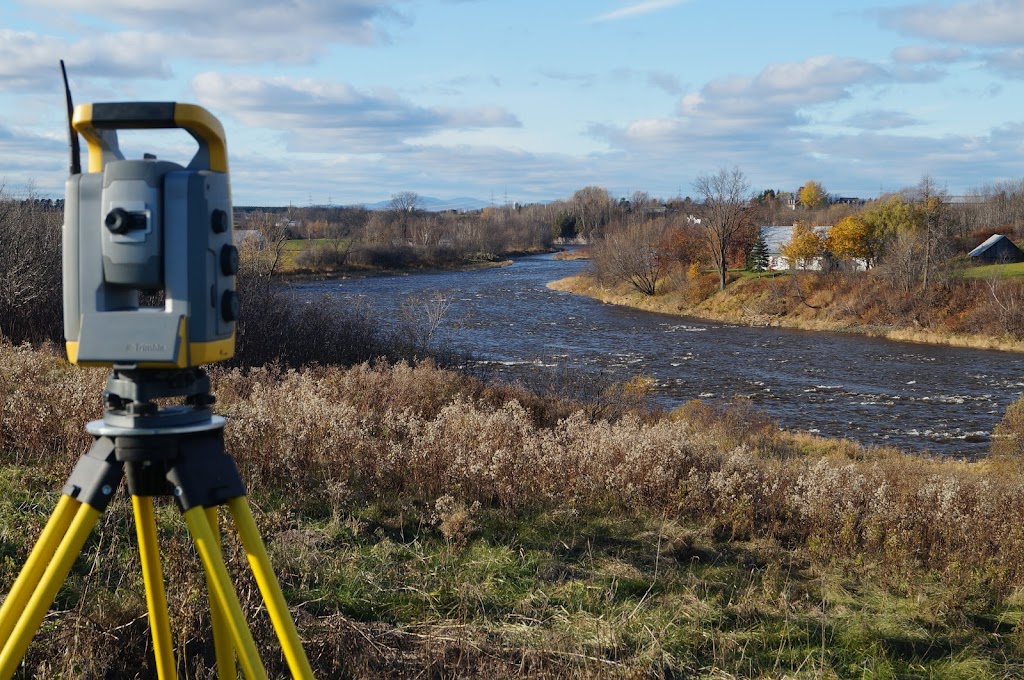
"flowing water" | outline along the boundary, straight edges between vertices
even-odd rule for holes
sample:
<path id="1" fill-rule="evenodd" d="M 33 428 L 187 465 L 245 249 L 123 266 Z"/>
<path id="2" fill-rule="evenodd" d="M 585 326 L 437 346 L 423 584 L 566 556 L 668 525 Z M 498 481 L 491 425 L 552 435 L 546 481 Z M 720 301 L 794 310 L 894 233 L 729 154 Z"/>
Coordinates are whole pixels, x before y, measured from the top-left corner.
<path id="1" fill-rule="evenodd" d="M 294 289 L 306 298 L 329 294 L 379 311 L 381 319 L 396 319 L 403 304 L 440 295 L 450 300 L 444 327 L 451 348 L 471 354 L 476 362 L 515 378 L 543 372 L 581 370 L 619 380 L 645 374 L 656 381 L 653 399 L 669 409 L 692 399 L 714 401 L 746 396 L 784 428 L 950 455 L 976 456 L 988 453 L 991 433 L 1006 409 L 1024 391 L 1024 356 L 1008 353 L 896 342 L 855 335 L 739 326 L 664 315 L 608 305 L 580 296 L 549 290 L 545 283 L 582 271 L 587 262 L 555 260 L 549 255 L 520 258 L 510 267 L 468 272 L 354 279 L 296 285 Z"/>

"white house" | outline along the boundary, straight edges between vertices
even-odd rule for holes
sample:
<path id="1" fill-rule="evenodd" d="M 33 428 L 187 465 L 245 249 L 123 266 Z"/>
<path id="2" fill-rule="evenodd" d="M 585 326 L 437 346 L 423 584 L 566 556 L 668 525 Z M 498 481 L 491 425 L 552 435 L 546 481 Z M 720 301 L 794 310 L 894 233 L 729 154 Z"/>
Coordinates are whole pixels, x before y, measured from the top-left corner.
<path id="1" fill-rule="evenodd" d="M 768 253 L 768 270 L 773 271 L 787 270 L 795 267 L 782 253 L 782 248 L 792 240 L 794 226 L 761 226 L 760 232 L 766 242 Z M 803 268 L 809 270 L 822 270 L 831 257 L 828 253 L 805 264 Z M 850 260 L 848 266 L 855 270 L 866 270 L 866 261 L 859 259 Z M 832 225 L 820 225 L 813 228 L 822 238 L 826 238 Z"/>

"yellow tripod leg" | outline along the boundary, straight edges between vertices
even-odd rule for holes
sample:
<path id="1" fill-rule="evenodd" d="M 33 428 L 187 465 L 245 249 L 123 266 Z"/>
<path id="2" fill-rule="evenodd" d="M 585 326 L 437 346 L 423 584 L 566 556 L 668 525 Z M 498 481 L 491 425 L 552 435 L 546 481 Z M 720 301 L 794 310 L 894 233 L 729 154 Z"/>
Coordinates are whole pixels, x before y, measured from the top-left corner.
<path id="1" fill-rule="evenodd" d="M 177 677 L 175 666 L 169 616 L 157 538 L 157 531 L 152 497 L 132 495 L 132 501 L 148 610 L 158 676 L 162 680 L 171 680 Z"/>
<path id="2" fill-rule="evenodd" d="M 80 504 L 75 498 L 65 494 L 60 499 L 49 519 L 0 609 L 0 649 L 6 643 L 44 571 L 69 527 Z"/>
<path id="3" fill-rule="evenodd" d="M 44 617 L 100 515 L 100 511 L 86 504 L 82 504 L 78 509 L 66 534 L 60 542 L 52 560 L 46 568 L 15 627 L 0 653 L 0 678 L 6 679 L 12 676 L 21 662 L 31 640 L 37 631 Z"/>
<path id="4" fill-rule="evenodd" d="M 245 549 L 258 586 L 267 608 L 272 623 L 281 645 L 290 670 L 294 678 L 313 679 L 313 674 L 285 600 L 245 497 L 240 496 L 230 499 L 227 504 L 234 520 L 240 538 Z"/>
<path id="5" fill-rule="evenodd" d="M 265 680 L 267 676 L 250 631 L 244 619 L 240 604 L 223 561 L 216 546 L 216 543 L 203 507 L 196 506 L 184 512 L 183 514 L 212 587 L 212 592 L 216 597 L 227 621 L 243 672 L 251 680 Z"/>
<path id="6" fill-rule="evenodd" d="M 206 573 L 207 587 L 218 675 L 221 680 L 236 679 L 234 648 L 231 639 L 231 634 L 225 614 L 218 599 L 214 596 L 214 589 L 210 576 Z M 213 507 L 204 509 L 214 539 L 219 560 L 223 561 L 222 548 L 217 509 Z"/>

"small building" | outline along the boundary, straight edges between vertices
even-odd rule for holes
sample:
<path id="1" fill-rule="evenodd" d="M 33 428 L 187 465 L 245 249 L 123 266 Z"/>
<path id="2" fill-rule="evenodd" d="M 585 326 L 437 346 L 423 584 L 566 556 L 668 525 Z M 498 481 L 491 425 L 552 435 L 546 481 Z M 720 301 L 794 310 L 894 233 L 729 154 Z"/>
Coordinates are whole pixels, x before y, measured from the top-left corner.
<path id="1" fill-rule="evenodd" d="M 988 263 L 1015 263 L 1024 261 L 1024 252 L 1005 236 L 997 233 L 989 238 L 969 253 L 969 257 Z"/>
<path id="2" fill-rule="evenodd" d="M 794 230 L 794 226 L 760 226 L 760 232 L 764 239 L 768 250 L 768 271 L 780 271 L 795 268 L 795 264 L 782 254 L 782 248 L 792 240 Z M 868 266 L 866 260 L 859 258 L 838 262 L 827 252 L 810 261 L 804 263 L 803 269 L 819 271 L 828 268 L 834 268 L 839 267 L 847 270 L 862 271 Z M 832 225 L 820 225 L 812 227 L 823 239 L 827 238 Z"/>
<path id="3" fill-rule="evenodd" d="M 774 271 L 787 270 L 793 267 L 792 263 L 782 253 L 782 248 L 792 240 L 794 225 L 786 226 L 761 226 L 761 232 L 767 246 L 768 254 L 768 271 Z M 811 270 L 821 270 L 824 258 L 820 257 L 806 263 L 805 268 Z M 826 236 L 831 226 L 815 226 L 814 230 L 821 236 Z"/>

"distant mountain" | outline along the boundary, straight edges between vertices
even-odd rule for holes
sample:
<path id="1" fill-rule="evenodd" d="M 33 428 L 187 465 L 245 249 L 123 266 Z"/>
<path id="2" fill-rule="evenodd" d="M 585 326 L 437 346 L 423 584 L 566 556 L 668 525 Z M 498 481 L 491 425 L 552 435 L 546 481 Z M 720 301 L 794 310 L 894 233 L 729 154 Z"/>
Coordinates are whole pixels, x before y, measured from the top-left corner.
<path id="1" fill-rule="evenodd" d="M 442 199 L 424 196 L 420 196 L 418 200 L 418 207 L 429 212 L 438 212 L 451 210 L 468 211 L 480 210 L 492 204 L 488 202 L 468 197 L 460 197 L 449 199 Z M 391 200 L 386 200 L 373 203 L 364 204 L 368 210 L 385 210 L 390 208 Z"/>

